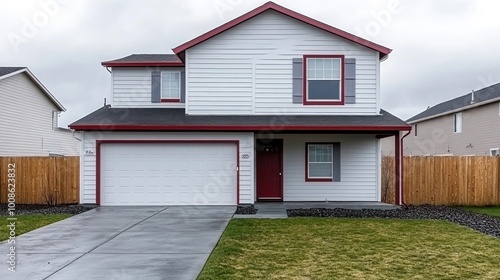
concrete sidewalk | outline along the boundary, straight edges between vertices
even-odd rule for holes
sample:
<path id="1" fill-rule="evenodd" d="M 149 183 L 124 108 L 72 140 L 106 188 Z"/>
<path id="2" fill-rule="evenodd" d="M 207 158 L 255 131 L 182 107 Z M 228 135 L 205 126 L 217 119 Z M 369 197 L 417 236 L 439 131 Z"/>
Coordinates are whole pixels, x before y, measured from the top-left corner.
<path id="1" fill-rule="evenodd" d="M 0 279 L 110 279 L 196 279 L 235 211 L 235 206 L 171 206 L 169 207 L 99 207 L 84 213 L 25 234 L 16 238 L 17 272 L 9 272 L 7 263 L 3 261 L 0 270 Z M 0 245 L 0 251 L 6 261 L 9 244 L 3 241 Z"/>

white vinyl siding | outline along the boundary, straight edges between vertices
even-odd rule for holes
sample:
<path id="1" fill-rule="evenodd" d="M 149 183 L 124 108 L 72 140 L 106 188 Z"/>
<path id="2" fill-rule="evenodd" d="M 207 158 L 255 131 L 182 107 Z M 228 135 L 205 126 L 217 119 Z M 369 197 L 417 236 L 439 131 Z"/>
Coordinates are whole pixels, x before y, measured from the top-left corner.
<path id="1" fill-rule="evenodd" d="M 0 80 L 0 156 L 48 156 L 49 154 L 72 155 L 79 155 L 79 142 L 72 137 L 71 131 L 59 129 L 57 127 L 58 108 L 32 80 L 26 73 L 21 73 Z"/>
<path id="2" fill-rule="evenodd" d="M 153 70 L 166 71 L 181 71 L 185 68 L 175 67 L 166 68 L 156 67 L 114 67 L 112 70 L 112 77 L 113 97 L 112 106 L 120 108 L 184 108 L 184 104 L 180 103 L 171 103 L 167 102 L 161 103 L 151 103 L 151 76 Z"/>
<path id="3" fill-rule="evenodd" d="M 254 203 L 254 148 L 253 133 L 214 133 L 164 132 L 84 132 L 83 135 L 83 156 L 81 167 L 81 175 L 80 198 L 80 203 L 92 204 L 96 204 L 96 140 L 239 140 L 239 152 L 240 164 L 239 169 L 239 202 L 243 204 Z M 242 157 L 243 154 L 248 155 L 248 157 Z"/>
<path id="4" fill-rule="evenodd" d="M 377 114 L 378 75 L 379 53 L 355 43 L 331 34 L 273 11 L 267 11 L 186 51 L 187 87 L 187 113 L 200 115 L 205 114 L 239 114 L 302 114 L 347 115 L 370 115 Z M 356 58 L 356 103 L 342 106 L 329 105 L 307 106 L 292 103 L 292 59 L 312 55 L 345 55 L 345 58 Z"/>
<path id="5" fill-rule="evenodd" d="M 378 156 L 377 151 L 378 142 L 375 135 L 295 135 L 279 135 L 284 141 L 283 155 L 284 171 L 284 201 L 379 201 L 379 189 L 377 163 Z M 340 142 L 341 163 L 341 178 L 340 182 L 305 182 L 305 143 L 312 143 L 314 142 L 331 143 L 336 142 Z"/>

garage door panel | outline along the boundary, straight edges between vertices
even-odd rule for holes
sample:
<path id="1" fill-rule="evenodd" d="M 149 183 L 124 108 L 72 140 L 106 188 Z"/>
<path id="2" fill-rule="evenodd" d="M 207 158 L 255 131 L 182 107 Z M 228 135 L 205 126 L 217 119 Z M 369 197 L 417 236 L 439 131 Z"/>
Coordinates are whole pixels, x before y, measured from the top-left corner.
<path id="1" fill-rule="evenodd" d="M 236 205 L 237 186 L 236 157 L 236 145 L 228 143 L 188 143 L 122 144 L 104 143 L 101 147 L 101 205 Z"/>

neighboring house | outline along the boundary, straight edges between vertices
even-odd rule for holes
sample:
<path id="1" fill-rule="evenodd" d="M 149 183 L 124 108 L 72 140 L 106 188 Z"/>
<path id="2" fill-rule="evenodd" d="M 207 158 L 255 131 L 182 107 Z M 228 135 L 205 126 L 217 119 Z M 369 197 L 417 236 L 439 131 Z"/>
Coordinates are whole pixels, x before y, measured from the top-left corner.
<path id="1" fill-rule="evenodd" d="M 223 205 L 250 204 L 259 201 L 381 201 L 379 139 L 412 129 L 405 122 L 380 109 L 380 62 L 386 59 L 391 50 L 269 2 L 219 27 L 173 49 L 175 54 L 134 55 L 101 63 L 112 72 L 113 96 L 112 106 L 105 106 L 69 126 L 82 132 L 81 203 L 96 203 L 102 205 L 193 205 L 200 204 Z"/>
<path id="2" fill-rule="evenodd" d="M 500 156 L 500 83 L 493 85 L 435 105 L 407 120 L 413 127 L 412 133 L 404 138 L 404 155 L 422 156 L 429 155 L 453 155 Z M 394 150 L 390 141 L 384 139 L 383 154 L 390 155 Z"/>
<path id="3" fill-rule="evenodd" d="M 72 131 L 58 127 L 59 113 L 66 110 L 61 103 L 50 93 L 28 68 L 22 67 L 0 67 L 0 107 L 0 156 L 39 156 L 62 155 L 80 155 L 80 143 L 72 136 Z"/>

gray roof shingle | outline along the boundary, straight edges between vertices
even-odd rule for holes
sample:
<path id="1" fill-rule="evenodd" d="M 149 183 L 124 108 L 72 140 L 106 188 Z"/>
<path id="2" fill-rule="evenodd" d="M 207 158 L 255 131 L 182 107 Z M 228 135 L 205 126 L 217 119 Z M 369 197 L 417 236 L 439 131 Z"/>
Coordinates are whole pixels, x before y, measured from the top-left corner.
<path id="1" fill-rule="evenodd" d="M 293 127 L 308 127 L 312 128 L 320 126 L 343 127 L 349 126 L 372 127 L 404 127 L 411 128 L 404 121 L 381 109 L 381 115 L 371 116 L 303 116 L 299 115 L 293 116 L 260 115 L 242 116 L 200 116 L 186 115 L 184 109 L 155 108 L 113 108 L 105 106 L 71 124 L 70 127 L 78 130 L 84 127 L 92 126 L 113 127 L 118 130 L 120 126 L 190 126 L 259 126 L 280 127 L 284 126 Z"/>
<path id="2" fill-rule="evenodd" d="M 440 103 L 414 116 L 407 120 L 407 122 L 412 122 L 438 115 L 448 112 L 467 107 L 471 105 L 472 94 L 469 93 L 462 96 Z M 495 99 L 500 97 L 500 83 L 498 83 L 474 92 L 474 103 L 478 103 L 487 101 Z"/>
<path id="3" fill-rule="evenodd" d="M 18 71 L 22 69 L 24 69 L 27 67 L 0 67 L 0 77 L 14 72 Z"/>
<path id="4" fill-rule="evenodd" d="M 174 54 L 133 54 L 119 59 L 108 61 L 106 61 L 107 63 L 112 62 L 114 63 L 119 62 L 124 62 L 122 63 L 131 62 L 183 62 Z"/>

